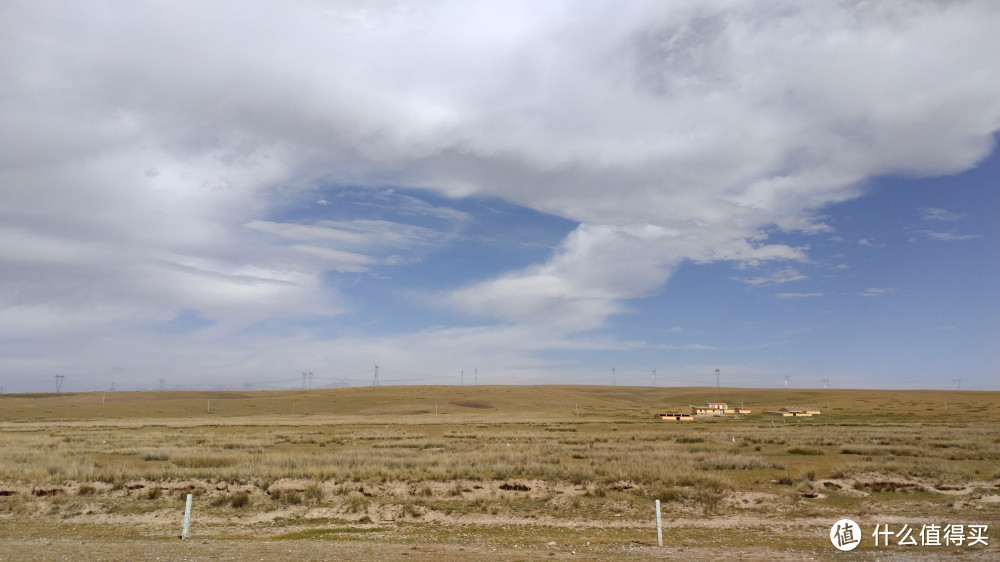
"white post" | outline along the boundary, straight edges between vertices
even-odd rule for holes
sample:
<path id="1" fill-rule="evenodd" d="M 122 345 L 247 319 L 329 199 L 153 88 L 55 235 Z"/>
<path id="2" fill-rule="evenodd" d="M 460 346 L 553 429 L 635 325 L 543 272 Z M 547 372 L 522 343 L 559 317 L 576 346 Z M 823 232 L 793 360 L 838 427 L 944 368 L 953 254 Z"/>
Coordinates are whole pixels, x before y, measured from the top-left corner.
<path id="1" fill-rule="evenodd" d="M 660 500 L 656 498 L 655 503 L 656 518 L 657 536 L 657 541 L 658 547 L 663 547 L 662 537 L 661 514 L 660 504 Z"/>
<path id="2" fill-rule="evenodd" d="M 193 494 L 187 494 L 185 512 L 183 524 L 183 529 L 181 538 L 185 539 L 189 538 L 190 524 L 191 512 L 192 508 L 192 504 Z"/>

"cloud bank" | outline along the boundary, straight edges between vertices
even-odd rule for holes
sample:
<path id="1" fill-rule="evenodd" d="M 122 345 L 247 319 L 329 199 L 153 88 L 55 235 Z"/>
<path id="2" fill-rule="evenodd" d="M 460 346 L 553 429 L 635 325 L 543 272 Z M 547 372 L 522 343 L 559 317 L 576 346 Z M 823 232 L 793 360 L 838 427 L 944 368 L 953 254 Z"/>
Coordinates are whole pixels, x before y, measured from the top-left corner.
<path id="1" fill-rule="evenodd" d="M 334 319 L 353 305 L 321 279 L 325 270 L 363 274 L 402 263 L 413 247 L 442 242 L 448 231 L 405 221 L 336 221 L 281 217 L 289 208 L 337 204 L 318 189 L 415 187 L 452 198 L 494 197 L 579 223 L 546 261 L 464 286 L 442 286 L 430 300 L 501 329 L 524 336 L 507 342 L 520 359 L 496 358 L 517 369 L 537 347 L 528 343 L 542 328 L 562 338 L 600 327 L 631 300 L 659 292 L 682 262 L 734 261 L 750 269 L 769 262 L 808 262 L 808 249 L 768 241 L 775 232 L 822 233 L 823 207 L 862 195 L 866 180 L 885 174 L 942 175 L 970 168 L 987 155 L 1000 124 L 999 5 L 986 0 L 947 3 L 771 2 L 497 3 L 315 2 L 199 3 L 195 2 L 5 3 L 0 20 L 0 186 L 0 328 L 8 369 L 45 373 L 69 359 L 99 371 L 119 345 L 130 363 L 179 372 L 188 339 L 161 358 L 156 338 L 188 310 L 200 315 L 198 366 L 247 373 L 274 369 L 291 355 L 324 357 L 321 339 L 296 335 L 285 350 L 247 352 L 244 337 L 260 327 L 308 317 Z M 410 215 L 467 222 L 462 212 L 412 199 Z M 750 284 L 794 282 L 800 274 L 788 264 L 780 275 L 747 277 Z M 955 221 L 947 210 L 927 209 L 926 220 Z M 924 236 L 947 241 L 959 236 L 927 230 Z"/>

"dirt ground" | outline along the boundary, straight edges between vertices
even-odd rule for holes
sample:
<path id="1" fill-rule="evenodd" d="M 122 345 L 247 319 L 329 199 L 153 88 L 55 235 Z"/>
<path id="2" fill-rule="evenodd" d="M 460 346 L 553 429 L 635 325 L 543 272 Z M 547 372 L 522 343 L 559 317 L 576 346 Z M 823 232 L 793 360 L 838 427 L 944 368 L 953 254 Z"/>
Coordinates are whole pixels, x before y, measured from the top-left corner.
<path id="1" fill-rule="evenodd" d="M 713 559 L 768 560 L 782 561 L 847 559 L 856 560 L 996 560 L 996 551 L 964 551 L 955 549 L 932 553 L 920 553 L 902 550 L 892 551 L 842 553 L 832 550 L 805 550 L 777 551 L 764 547 L 724 547 L 628 546 L 615 549 L 579 547 L 560 545 L 525 548 L 501 547 L 476 547 L 447 544 L 412 545 L 363 541 L 342 542 L 322 540 L 271 541 L 261 540 L 165 540 L 143 539 L 107 541 L 96 539 L 20 539 L 7 537 L 0 540 L 0 561 L 65 561 L 92 560 L 125 561 L 192 561 L 279 560 L 310 561 L 333 560 L 372 561 L 401 560 L 417 561 L 456 560 L 656 560 Z"/>

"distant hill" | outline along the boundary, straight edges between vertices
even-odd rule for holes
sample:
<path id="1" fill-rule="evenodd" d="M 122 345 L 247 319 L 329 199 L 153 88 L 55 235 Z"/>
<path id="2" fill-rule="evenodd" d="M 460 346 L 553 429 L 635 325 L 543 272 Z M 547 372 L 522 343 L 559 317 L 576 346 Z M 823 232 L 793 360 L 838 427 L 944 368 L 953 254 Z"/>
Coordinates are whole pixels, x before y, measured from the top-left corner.
<path id="1" fill-rule="evenodd" d="M 902 421 L 955 422 L 972 419 L 998 420 L 999 392 L 906 390 L 782 389 L 756 389 L 700 387 L 662 388 L 611 386 L 550 386 L 394 386 L 278 391 L 177 391 L 101 392 L 62 394 L 6 394 L 0 398 L 0 421 L 205 418 L 248 417 L 358 417 L 368 421 L 382 417 L 417 423 L 453 420 L 529 421 L 535 419 L 649 421 L 656 412 L 688 411 L 688 405 L 722 401 L 754 410 L 745 420 L 772 420 L 766 412 L 784 407 L 809 407 L 823 412 L 809 423 L 846 422 L 860 417 Z"/>

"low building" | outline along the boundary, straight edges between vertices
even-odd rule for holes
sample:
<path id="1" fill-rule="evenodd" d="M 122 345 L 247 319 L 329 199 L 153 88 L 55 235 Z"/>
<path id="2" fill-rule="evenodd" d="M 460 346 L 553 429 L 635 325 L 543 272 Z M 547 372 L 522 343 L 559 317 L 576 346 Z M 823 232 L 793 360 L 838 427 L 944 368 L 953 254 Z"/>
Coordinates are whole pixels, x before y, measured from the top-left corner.
<path id="1" fill-rule="evenodd" d="M 670 421 L 694 421 L 694 417 L 690 414 L 676 413 L 659 413 L 653 416 L 661 420 Z"/>
<path id="2" fill-rule="evenodd" d="M 810 417 L 814 415 L 820 415 L 822 411 L 816 410 L 808 410 L 804 408 L 783 408 L 779 410 L 770 412 L 770 413 L 783 416 L 784 417 Z"/>
<path id="3" fill-rule="evenodd" d="M 730 413 L 727 403 L 707 403 L 706 405 L 702 406 L 691 405 L 691 411 L 693 415 L 722 415 L 726 413 Z"/>
<path id="4" fill-rule="evenodd" d="M 690 405 L 692 415 L 712 415 L 743 414 L 747 414 L 751 413 L 751 409 L 743 408 L 731 407 L 726 403 L 712 403 L 710 402 L 703 406 Z"/>

